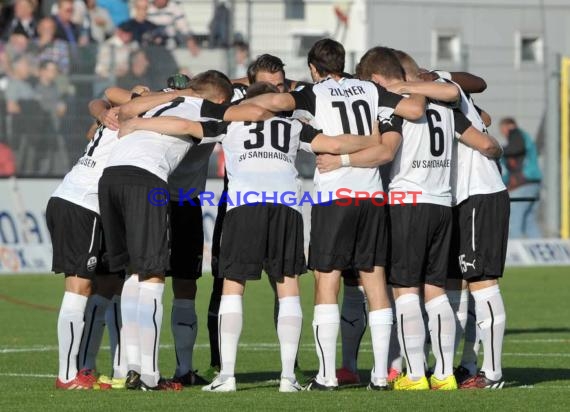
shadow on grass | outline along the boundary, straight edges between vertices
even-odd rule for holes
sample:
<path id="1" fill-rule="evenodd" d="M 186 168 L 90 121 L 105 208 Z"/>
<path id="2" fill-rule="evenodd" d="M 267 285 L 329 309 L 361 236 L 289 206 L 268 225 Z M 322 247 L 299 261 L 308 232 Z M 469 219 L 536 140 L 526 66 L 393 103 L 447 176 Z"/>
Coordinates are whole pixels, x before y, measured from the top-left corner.
<path id="1" fill-rule="evenodd" d="M 535 368 L 503 368 L 503 377 L 509 382 L 509 386 L 533 385 L 555 381 L 564 381 L 562 380 L 570 381 L 570 369 Z"/>
<path id="2" fill-rule="evenodd" d="M 570 333 L 570 328 L 532 328 L 530 329 L 507 329 L 505 332 L 506 335 L 526 334 L 530 334 L 537 333 L 535 334 L 548 333 Z"/>

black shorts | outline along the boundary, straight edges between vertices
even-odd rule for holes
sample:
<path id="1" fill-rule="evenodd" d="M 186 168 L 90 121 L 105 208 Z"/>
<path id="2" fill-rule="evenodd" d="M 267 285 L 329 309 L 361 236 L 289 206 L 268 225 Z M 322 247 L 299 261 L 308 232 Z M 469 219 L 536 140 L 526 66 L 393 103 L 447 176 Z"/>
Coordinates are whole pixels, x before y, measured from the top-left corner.
<path id="1" fill-rule="evenodd" d="M 448 279 L 463 280 L 463 276 L 460 268 L 458 259 L 460 247 L 460 236 L 461 228 L 459 222 L 459 205 L 457 205 L 452 207 L 452 230 L 451 239 L 448 258 Z"/>
<path id="2" fill-rule="evenodd" d="M 109 259 L 109 264 L 112 271 L 126 270 L 130 273 L 137 274 L 143 278 L 149 275 L 164 275 L 169 267 L 170 256 L 169 243 L 169 208 L 167 202 L 157 202 L 157 193 L 168 193 L 167 183 L 148 171 L 137 167 L 130 166 L 106 167 L 99 182 L 99 198 L 102 221 Z M 148 201 L 152 197 L 153 201 Z"/>
<path id="3" fill-rule="evenodd" d="M 196 199 L 193 204 L 189 202 L 184 202 L 180 205 L 179 201 L 170 201 L 170 208 L 171 234 L 172 238 L 171 245 L 170 270 L 166 273 L 174 278 L 187 279 L 197 279 L 201 277 L 202 273 L 202 262 L 204 242 L 203 222 L 202 209 L 198 199 Z"/>
<path id="4" fill-rule="evenodd" d="M 507 190 L 495 193 L 471 196 L 457 207 L 457 236 L 459 245 L 454 256 L 456 264 L 465 280 L 472 281 L 492 280 L 502 277 L 505 265 L 508 237 L 508 231 L 510 211 L 510 202 Z"/>
<path id="5" fill-rule="evenodd" d="M 228 211 L 225 217 L 223 225 L 219 266 L 219 277 L 241 280 L 253 280 L 260 279 L 262 270 L 278 282 L 282 282 L 284 276 L 300 275 L 306 272 L 306 263 L 304 253 L 304 239 L 302 215 L 292 208 L 279 204 L 268 203 L 239 206 Z"/>
<path id="6" fill-rule="evenodd" d="M 386 266 L 388 239 L 386 206 L 375 206 L 371 200 L 360 200 L 357 207 L 353 201 L 350 205 L 344 206 L 334 203 L 327 205 L 316 205 L 312 207 L 311 216 L 311 228 L 309 254 L 309 268 L 323 272 L 350 269 L 371 271 L 375 266 Z"/>
<path id="7" fill-rule="evenodd" d="M 51 197 L 46 208 L 46 219 L 51 239 L 53 251 L 52 271 L 56 273 L 63 273 L 67 275 L 76 275 L 82 278 L 93 280 L 100 262 L 101 226 L 101 219 L 97 213 L 69 201 L 56 197 Z"/>
<path id="8" fill-rule="evenodd" d="M 389 283 L 395 286 L 404 287 L 418 287 L 424 284 L 445 287 L 447 277 L 449 249 L 451 237 L 452 212 L 450 207 L 424 203 L 413 205 L 400 205 L 390 206 L 391 246 L 391 264 L 389 276 Z"/>

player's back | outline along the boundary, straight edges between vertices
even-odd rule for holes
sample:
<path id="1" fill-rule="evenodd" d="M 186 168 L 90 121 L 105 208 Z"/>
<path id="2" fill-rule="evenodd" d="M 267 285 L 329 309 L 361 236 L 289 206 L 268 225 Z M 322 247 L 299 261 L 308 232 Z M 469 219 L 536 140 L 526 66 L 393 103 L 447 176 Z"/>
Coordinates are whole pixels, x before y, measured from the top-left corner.
<path id="1" fill-rule="evenodd" d="M 193 143 L 186 137 L 165 135 L 140 129 L 121 138 L 110 157 L 107 166 L 136 166 L 149 171 L 165 181 L 182 160 Z M 208 120 L 201 117 L 201 111 L 203 99 L 191 97 L 179 97 L 170 102 L 158 106 L 145 113 L 143 117 L 148 118 L 162 116 L 175 116 L 195 121 Z"/>
<path id="2" fill-rule="evenodd" d="M 98 192 L 98 183 L 112 151 L 118 142 L 118 132 L 110 129 L 104 126 L 100 126 L 96 130 L 94 137 L 88 144 L 83 154 L 74 166 L 65 176 L 63 181 L 58 187 L 52 196 L 59 197 L 99 213 Z"/>
<path id="3" fill-rule="evenodd" d="M 455 133 L 454 128 L 453 112 L 450 108 L 432 102 L 428 102 L 424 116 L 416 121 L 403 121 L 402 143 L 393 161 L 391 176 L 390 191 L 401 192 L 407 192 L 411 191 L 422 192 L 416 198 L 418 203 L 431 203 L 446 206 L 451 206 L 451 192 L 450 181 L 452 150 L 452 145 Z M 404 202 L 409 203 L 413 201 L 413 196 L 406 196 Z"/>
<path id="4" fill-rule="evenodd" d="M 293 116 L 310 121 L 311 125 L 327 134 L 332 136 L 347 133 L 365 135 L 371 134 L 372 125 L 381 113 L 382 109 L 379 105 L 380 96 L 378 86 L 370 82 L 356 79 L 343 78 L 338 81 L 330 77 L 309 87 L 313 94 L 313 107 L 308 110 L 296 110 Z M 378 168 L 360 168 L 344 167 L 331 172 L 322 174 L 316 169 L 314 178 L 316 191 L 333 192 L 333 199 L 337 190 L 341 188 L 348 188 L 354 191 L 365 191 L 371 193 L 383 190 Z M 388 117 L 394 111 L 390 110 Z"/>

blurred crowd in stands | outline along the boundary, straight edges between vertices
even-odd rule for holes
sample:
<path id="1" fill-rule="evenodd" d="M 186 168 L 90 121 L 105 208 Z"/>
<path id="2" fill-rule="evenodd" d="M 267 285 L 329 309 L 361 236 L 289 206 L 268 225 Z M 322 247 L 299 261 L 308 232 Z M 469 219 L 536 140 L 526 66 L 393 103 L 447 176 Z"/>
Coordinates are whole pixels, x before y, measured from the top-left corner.
<path id="1" fill-rule="evenodd" d="M 223 4 L 215 9 L 206 43 L 193 35 L 182 7 L 177 1 L 164 0 L 6 0 L 0 3 L 0 176 L 14 173 L 23 176 L 62 175 L 71 167 L 72 163 L 81 153 L 85 144 L 84 135 L 89 121 L 86 107 L 91 98 L 100 97 L 105 88 L 112 85 L 130 88 L 137 84 L 147 85 L 152 89 L 162 89 L 168 75 L 181 71 L 173 54 L 174 49 L 184 49 L 192 56 L 197 56 L 205 43 L 207 47 L 228 47 L 228 11 Z M 247 55 L 247 45 L 239 43 L 238 51 Z"/>

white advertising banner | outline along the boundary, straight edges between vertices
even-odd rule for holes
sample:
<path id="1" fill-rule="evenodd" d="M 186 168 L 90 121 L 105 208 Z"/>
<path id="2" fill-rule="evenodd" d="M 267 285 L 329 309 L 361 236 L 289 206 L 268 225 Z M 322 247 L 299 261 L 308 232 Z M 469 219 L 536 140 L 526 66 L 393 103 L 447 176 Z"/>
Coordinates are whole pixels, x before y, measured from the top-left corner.
<path id="1" fill-rule="evenodd" d="M 10 179 L 0 179 L 0 274 L 29 273 L 49 273 L 51 268 L 51 243 L 45 220 L 45 209 L 49 198 L 59 183 L 59 179 Z M 570 241 L 558 239 L 537 239 L 533 240 L 509 240 L 506 266 L 570 265 Z M 211 245 L 218 204 L 223 186 L 222 179 L 209 179 L 206 190 L 213 193 L 215 197 L 211 201 L 205 200 L 203 206 L 204 239 L 203 272 L 210 272 Z M 305 224 L 305 247 L 308 247 L 310 227 L 310 203 L 303 203 L 303 216 Z M 302 183 L 304 190 L 310 193 L 313 185 L 312 181 L 306 180 Z M 204 198 L 211 199 L 211 195 Z"/>

